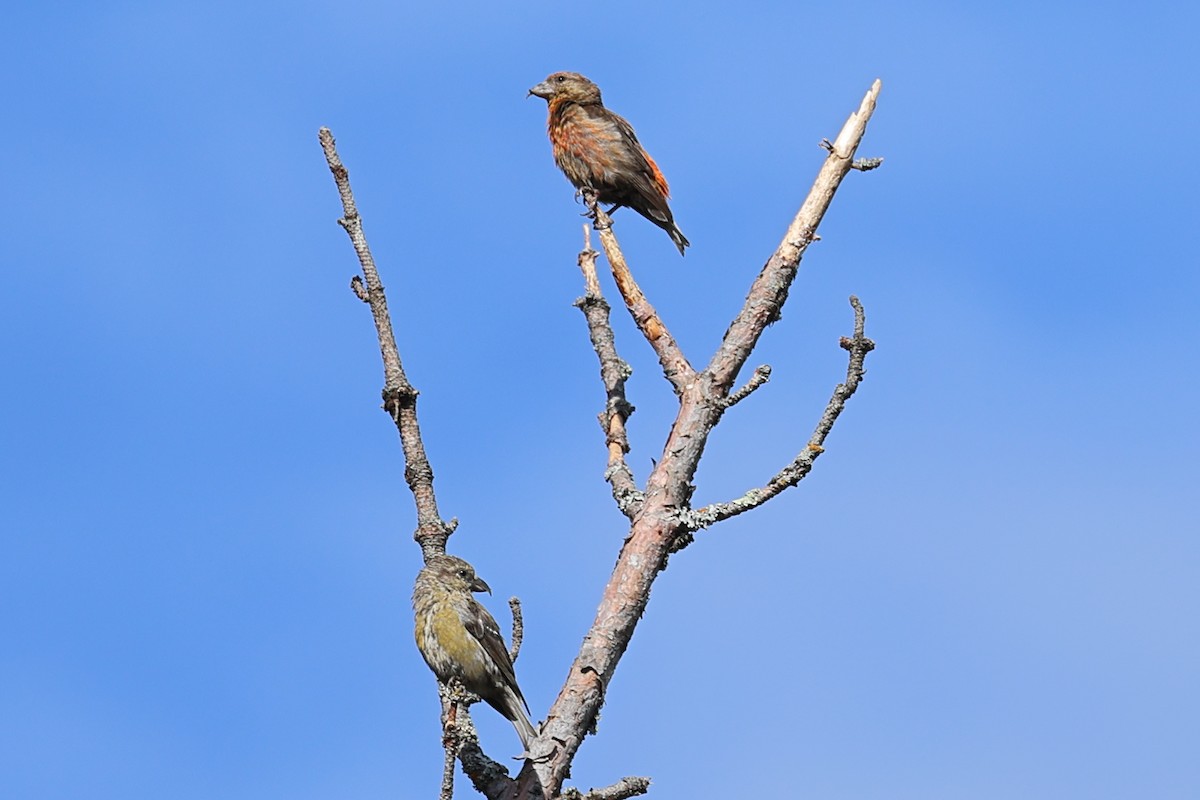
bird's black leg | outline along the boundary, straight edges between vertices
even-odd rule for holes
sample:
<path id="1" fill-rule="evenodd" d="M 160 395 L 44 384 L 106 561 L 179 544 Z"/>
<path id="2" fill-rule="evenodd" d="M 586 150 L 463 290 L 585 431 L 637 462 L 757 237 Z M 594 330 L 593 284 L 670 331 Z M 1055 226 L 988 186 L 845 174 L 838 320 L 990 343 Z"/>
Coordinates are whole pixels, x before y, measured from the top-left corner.
<path id="1" fill-rule="evenodd" d="M 581 202 L 589 209 L 581 214 L 581 216 L 592 218 L 594 215 L 594 210 L 598 201 L 595 190 L 588 186 L 577 189 L 575 195 L 577 202 Z"/>
<path id="2" fill-rule="evenodd" d="M 580 190 L 584 202 L 588 210 L 583 216 L 590 218 L 595 225 L 597 221 L 597 215 L 603 211 L 599 205 L 599 200 L 594 191 L 590 187 L 586 187 Z M 601 229 L 597 224 L 596 226 L 597 231 Z"/>

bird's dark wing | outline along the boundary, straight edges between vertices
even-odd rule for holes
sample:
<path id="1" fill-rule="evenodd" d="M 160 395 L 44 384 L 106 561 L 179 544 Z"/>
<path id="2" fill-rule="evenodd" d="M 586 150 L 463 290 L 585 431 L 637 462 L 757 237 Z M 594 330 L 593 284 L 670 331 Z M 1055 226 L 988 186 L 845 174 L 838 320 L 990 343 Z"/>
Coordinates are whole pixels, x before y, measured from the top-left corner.
<path id="1" fill-rule="evenodd" d="M 519 689 L 516 679 L 514 666 L 506 647 L 498 625 L 489 612 L 477 602 L 473 601 L 471 611 L 464 623 L 468 632 L 479 641 L 485 652 L 496 666 L 507 685 L 528 711 L 528 705 Z"/>
<path id="2" fill-rule="evenodd" d="M 624 146 L 626 166 L 625 177 L 636 197 L 628 204 L 649 218 L 668 225 L 674 218 L 666 201 L 669 196 L 668 184 L 657 165 L 641 145 L 632 126 L 619 115 L 604 108 L 605 113 L 620 136 Z"/>

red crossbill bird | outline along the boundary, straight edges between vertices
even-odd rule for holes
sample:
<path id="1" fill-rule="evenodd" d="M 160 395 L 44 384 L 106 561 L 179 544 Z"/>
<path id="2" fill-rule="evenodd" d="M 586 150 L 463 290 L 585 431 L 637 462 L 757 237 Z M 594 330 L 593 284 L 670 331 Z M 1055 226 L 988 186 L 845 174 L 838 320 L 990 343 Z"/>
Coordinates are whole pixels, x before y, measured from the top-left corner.
<path id="1" fill-rule="evenodd" d="M 689 243 L 675 223 L 667 201 L 669 196 L 668 184 L 658 166 L 640 144 L 632 127 L 624 118 L 604 107 L 599 87 L 583 75 L 571 72 L 556 72 L 529 90 L 529 94 L 544 98 L 548 104 L 548 132 L 556 164 L 578 190 L 593 190 L 599 202 L 615 204 L 609 213 L 626 205 L 667 232 L 682 254 Z"/>
<path id="2" fill-rule="evenodd" d="M 528 716 L 528 707 L 517 684 L 514 666 L 495 619 L 473 596 L 472 592 L 491 591 L 486 582 L 476 576 L 474 568 L 461 558 L 442 554 L 430 557 L 416 579 L 413 596 L 416 644 L 428 665 L 443 684 L 457 677 L 467 690 L 477 695 L 512 722 L 526 752 L 537 733 Z"/>

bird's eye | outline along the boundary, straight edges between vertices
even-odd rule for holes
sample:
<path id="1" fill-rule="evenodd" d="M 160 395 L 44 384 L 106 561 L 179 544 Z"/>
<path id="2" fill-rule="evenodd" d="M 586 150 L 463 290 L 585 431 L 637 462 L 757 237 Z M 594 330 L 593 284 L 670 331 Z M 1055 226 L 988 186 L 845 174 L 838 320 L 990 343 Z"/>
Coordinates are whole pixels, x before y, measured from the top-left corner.
<path id="1" fill-rule="evenodd" d="M 465 578 L 469 575 L 466 569 L 459 569 L 457 573 L 459 577 Z"/>
<path id="2" fill-rule="evenodd" d="M 561 83 L 562 83 L 566 81 L 566 77 L 562 75 L 560 75 L 555 78 L 556 82 Z"/>

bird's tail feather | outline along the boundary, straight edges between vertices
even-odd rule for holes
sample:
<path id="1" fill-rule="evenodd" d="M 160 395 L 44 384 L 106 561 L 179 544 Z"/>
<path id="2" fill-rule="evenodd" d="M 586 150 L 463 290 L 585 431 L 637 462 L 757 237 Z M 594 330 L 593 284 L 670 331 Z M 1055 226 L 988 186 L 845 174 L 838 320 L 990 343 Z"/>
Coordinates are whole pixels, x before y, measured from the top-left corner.
<path id="1" fill-rule="evenodd" d="M 679 228 L 673 222 L 667 231 L 671 238 L 678 248 L 681 255 L 685 255 L 685 248 L 691 245 L 690 243 Z"/>
<path id="2" fill-rule="evenodd" d="M 521 739 L 522 745 L 526 753 L 528 753 L 531 741 L 537 737 L 538 733 L 523 710 L 518 708 L 514 709 L 516 714 L 512 721 L 515 729 Z"/>

